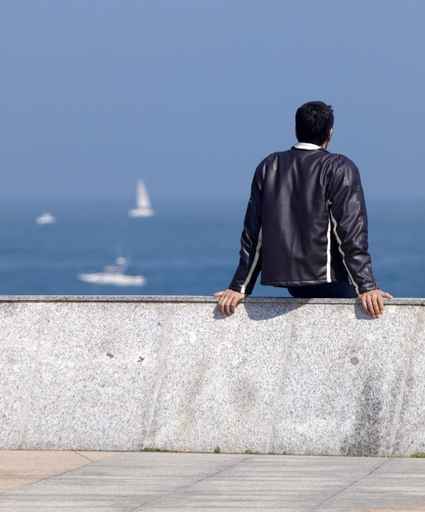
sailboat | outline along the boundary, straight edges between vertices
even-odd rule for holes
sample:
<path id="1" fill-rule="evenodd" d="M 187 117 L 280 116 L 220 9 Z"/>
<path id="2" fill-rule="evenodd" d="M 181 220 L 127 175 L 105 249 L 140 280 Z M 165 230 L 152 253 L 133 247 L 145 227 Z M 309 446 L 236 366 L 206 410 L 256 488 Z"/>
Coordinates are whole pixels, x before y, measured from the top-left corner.
<path id="1" fill-rule="evenodd" d="M 154 215 L 154 210 L 152 209 L 150 199 L 145 186 L 142 180 L 139 180 L 137 184 L 137 204 L 136 208 L 129 210 L 129 217 L 148 217 Z"/>
<path id="2" fill-rule="evenodd" d="M 35 222 L 38 224 L 42 225 L 47 224 L 52 224 L 56 222 L 56 218 L 49 212 L 44 212 L 36 218 Z"/>
<path id="3" fill-rule="evenodd" d="M 127 258 L 121 256 L 115 259 L 115 263 L 104 267 L 103 272 L 89 273 L 83 273 L 78 275 L 79 280 L 88 283 L 105 285 L 128 286 L 140 286 L 145 284 L 145 280 L 144 276 L 138 275 L 134 275 L 124 274 L 128 264 Z"/>

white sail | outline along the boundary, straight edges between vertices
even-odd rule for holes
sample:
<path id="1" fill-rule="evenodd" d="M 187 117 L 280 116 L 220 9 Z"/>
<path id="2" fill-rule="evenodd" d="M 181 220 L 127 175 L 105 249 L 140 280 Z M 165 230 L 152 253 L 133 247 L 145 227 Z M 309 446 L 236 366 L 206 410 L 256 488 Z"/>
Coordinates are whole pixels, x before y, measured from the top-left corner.
<path id="1" fill-rule="evenodd" d="M 137 206 L 142 209 L 145 208 L 151 208 L 151 202 L 144 184 L 141 180 L 138 181 L 137 192 Z"/>
<path id="2" fill-rule="evenodd" d="M 151 205 L 150 199 L 145 186 L 142 180 L 138 180 L 137 187 L 137 191 L 136 208 L 129 210 L 129 217 L 149 217 L 154 215 L 154 211 Z"/>

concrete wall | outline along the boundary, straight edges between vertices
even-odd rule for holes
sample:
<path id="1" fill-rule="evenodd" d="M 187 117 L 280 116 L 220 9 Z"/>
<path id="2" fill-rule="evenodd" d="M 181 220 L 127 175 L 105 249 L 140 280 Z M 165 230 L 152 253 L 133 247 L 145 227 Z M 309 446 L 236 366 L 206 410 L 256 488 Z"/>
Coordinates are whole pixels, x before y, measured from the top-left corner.
<path id="1" fill-rule="evenodd" d="M 384 317 L 374 320 L 363 314 L 360 306 L 350 299 L 248 299 L 232 317 L 224 318 L 217 311 L 212 297 L 76 297 L 4 297 L 0 298 L 0 448 L 132 450 L 155 449 L 190 451 L 244 452 L 248 450 L 263 453 L 368 455 L 408 455 L 425 450 L 425 299 L 393 300 L 387 303 Z"/>

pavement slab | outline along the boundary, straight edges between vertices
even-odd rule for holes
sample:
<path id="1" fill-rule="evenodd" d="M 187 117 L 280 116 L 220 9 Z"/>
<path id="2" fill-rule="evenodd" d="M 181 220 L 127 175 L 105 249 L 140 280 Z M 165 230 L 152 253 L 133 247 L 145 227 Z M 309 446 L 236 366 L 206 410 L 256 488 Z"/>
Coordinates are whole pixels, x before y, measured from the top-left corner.
<path id="1" fill-rule="evenodd" d="M 295 456 L 283 455 L 179 453 L 173 452 L 84 452 L 8 450 L 0 453 L 0 473 L 2 478 L 8 475 L 20 482 L 18 486 L 0 491 L 0 511 L 17 512 L 47 511 L 66 512 L 115 512 L 192 511 L 215 512 L 233 511 L 326 512 L 425 512 L 425 460 L 412 458 L 322 456 Z"/>

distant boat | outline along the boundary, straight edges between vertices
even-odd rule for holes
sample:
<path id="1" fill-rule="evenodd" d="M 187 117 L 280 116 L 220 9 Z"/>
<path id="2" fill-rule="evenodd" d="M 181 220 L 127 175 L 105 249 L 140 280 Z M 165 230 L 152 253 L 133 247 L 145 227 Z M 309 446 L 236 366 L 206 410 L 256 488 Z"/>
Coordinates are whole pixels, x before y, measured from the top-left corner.
<path id="1" fill-rule="evenodd" d="M 145 276 L 124 274 L 128 264 L 126 258 L 121 256 L 116 259 L 115 264 L 104 266 L 103 272 L 91 273 L 83 273 L 78 275 L 79 280 L 87 283 L 105 285 L 128 286 L 140 286 L 145 284 Z"/>
<path id="2" fill-rule="evenodd" d="M 143 181 L 139 180 L 137 184 L 137 200 L 136 204 L 137 204 L 136 208 L 129 210 L 129 217 L 148 217 L 154 215 L 154 210 L 152 209 L 150 199 Z"/>
<path id="3" fill-rule="evenodd" d="M 44 213 L 37 217 L 36 219 L 36 223 L 41 225 L 48 224 L 52 224 L 56 222 L 56 218 L 49 212 L 44 212 Z"/>

